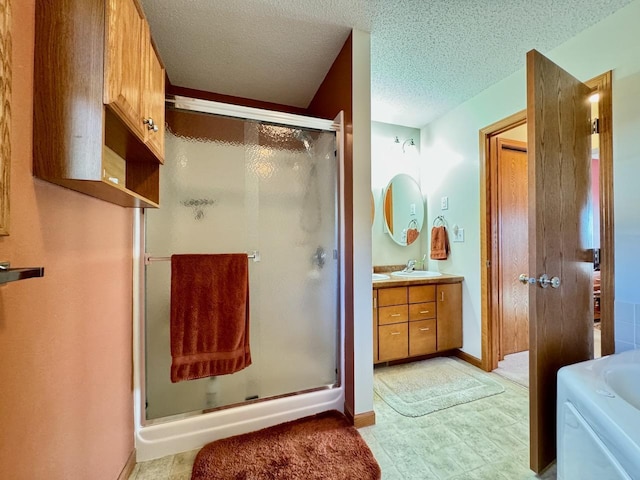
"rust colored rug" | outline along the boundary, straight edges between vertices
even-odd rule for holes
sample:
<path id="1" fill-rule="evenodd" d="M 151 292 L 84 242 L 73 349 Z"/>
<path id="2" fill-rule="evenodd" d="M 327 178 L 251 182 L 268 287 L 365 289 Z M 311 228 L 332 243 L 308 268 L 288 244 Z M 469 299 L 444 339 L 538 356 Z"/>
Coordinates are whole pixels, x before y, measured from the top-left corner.
<path id="1" fill-rule="evenodd" d="M 376 480 L 381 478 L 381 471 L 372 453 L 358 432 L 340 412 L 333 410 L 261 430 L 216 441 L 206 445 L 196 455 L 191 480 L 248 480 L 277 479 L 288 480 L 293 479 L 316 480 Z"/>

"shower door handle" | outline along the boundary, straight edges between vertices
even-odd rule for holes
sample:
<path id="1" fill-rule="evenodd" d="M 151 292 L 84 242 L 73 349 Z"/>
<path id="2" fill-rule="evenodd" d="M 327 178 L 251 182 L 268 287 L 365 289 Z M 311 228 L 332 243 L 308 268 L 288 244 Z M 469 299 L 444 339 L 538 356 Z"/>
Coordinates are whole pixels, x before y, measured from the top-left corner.
<path id="1" fill-rule="evenodd" d="M 326 260 L 326 255 L 327 257 L 325 250 L 321 247 L 319 246 L 316 250 L 315 254 L 312 257 L 312 263 L 320 268 L 323 268 Z"/>

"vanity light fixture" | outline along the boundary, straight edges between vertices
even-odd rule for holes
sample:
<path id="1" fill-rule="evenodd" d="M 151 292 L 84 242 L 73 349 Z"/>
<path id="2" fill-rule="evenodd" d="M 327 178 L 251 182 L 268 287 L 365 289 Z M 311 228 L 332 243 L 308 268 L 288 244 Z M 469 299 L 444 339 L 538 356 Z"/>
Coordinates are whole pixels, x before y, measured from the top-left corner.
<path id="1" fill-rule="evenodd" d="M 402 149 L 403 153 L 406 153 L 405 146 L 408 144 L 409 147 L 415 147 L 415 143 L 413 139 L 414 138 L 410 138 L 406 140 L 405 140 L 402 145 Z"/>
<path id="2" fill-rule="evenodd" d="M 410 147 L 415 147 L 415 143 L 413 138 L 409 138 L 402 142 L 402 149 L 403 153 L 406 153 L 405 147 L 408 145 Z M 401 143 L 398 136 L 395 136 L 394 141 L 395 144 L 399 144 Z"/>

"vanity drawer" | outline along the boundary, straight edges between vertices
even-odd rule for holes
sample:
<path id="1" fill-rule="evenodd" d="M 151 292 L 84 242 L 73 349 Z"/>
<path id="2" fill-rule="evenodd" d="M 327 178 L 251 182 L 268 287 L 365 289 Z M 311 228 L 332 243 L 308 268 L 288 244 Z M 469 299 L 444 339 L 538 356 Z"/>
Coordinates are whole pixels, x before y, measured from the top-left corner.
<path id="1" fill-rule="evenodd" d="M 378 306 L 381 307 L 393 305 L 399 305 L 407 303 L 407 287 L 394 287 L 392 288 L 386 288 L 378 290 Z"/>
<path id="2" fill-rule="evenodd" d="M 434 318 L 436 317 L 436 302 L 428 302 L 424 303 L 409 304 L 409 320 L 413 321 Z"/>
<path id="3" fill-rule="evenodd" d="M 437 348 L 436 347 L 436 319 L 424 320 L 409 323 L 409 356 L 425 355 L 436 352 Z"/>
<path id="4" fill-rule="evenodd" d="M 412 286 L 408 287 L 409 293 L 408 291 L 409 303 L 413 303 L 434 302 L 436 299 L 436 285 L 421 285 L 419 286 Z"/>
<path id="5" fill-rule="evenodd" d="M 405 303 L 405 305 L 399 305 L 384 307 L 380 307 L 378 310 L 378 325 L 394 324 L 396 323 L 407 322 L 408 318 L 408 307 Z"/>
<path id="6" fill-rule="evenodd" d="M 399 324 L 387 325 L 379 327 L 378 337 L 379 345 L 379 361 L 381 362 L 398 359 L 406 358 L 408 354 L 408 343 L 409 338 L 408 331 L 408 323 L 401 323 Z"/>

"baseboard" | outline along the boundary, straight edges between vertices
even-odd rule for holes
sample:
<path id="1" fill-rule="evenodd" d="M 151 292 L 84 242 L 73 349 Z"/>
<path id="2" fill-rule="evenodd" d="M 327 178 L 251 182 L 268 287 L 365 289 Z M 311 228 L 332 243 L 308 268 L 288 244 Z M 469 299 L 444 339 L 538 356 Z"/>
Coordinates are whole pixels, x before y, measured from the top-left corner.
<path id="1" fill-rule="evenodd" d="M 482 361 L 476 357 L 469 354 L 463 351 L 459 350 L 455 350 L 453 353 L 456 357 L 476 367 L 484 370 L 482 365 Z"/>
<path id="2" fill-rule="evenodd" d="M 365 413 L 357 414 L 354 419 L 353 423 L 356 428 L 366 427 L 375 425 L 375 411 L 370 411 Z"/>
<path id="3" fill-rule="evenodd" d="M 375 412 L 371 411 L 359 414 L 354 415 L 350 410 L 345 403 L 344 410 L 345 415 L 348 419 L 356 428 L 360 428 L 375 425 Z"/>
<path id="4" fill-rule="evenodd" d="M 126 463 L 117 480 L 128 480 L 135 467 L 136 463 L 136 451 L 134 447 Z"/>

